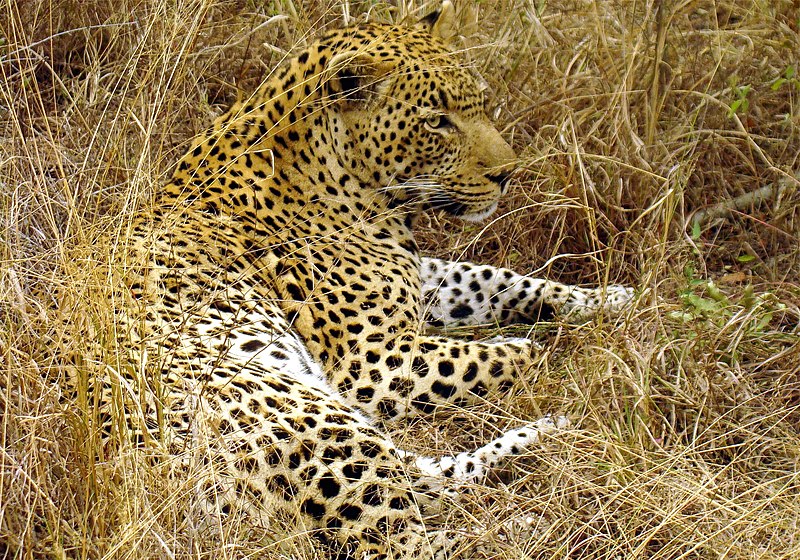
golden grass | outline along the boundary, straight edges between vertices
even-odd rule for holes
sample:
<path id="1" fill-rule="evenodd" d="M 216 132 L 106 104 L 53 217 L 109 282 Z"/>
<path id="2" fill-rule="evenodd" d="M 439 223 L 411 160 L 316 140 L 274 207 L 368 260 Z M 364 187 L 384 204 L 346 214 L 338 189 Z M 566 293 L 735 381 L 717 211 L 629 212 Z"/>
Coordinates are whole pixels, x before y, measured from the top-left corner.
<path id="1" fill-rule="evenodd" d="M 469 25 L 464 47 L 491 86 L 491 109 L 520 153 L 522 171 L 512 193 L 490 224 L 466 225 L 433 215 L 419 228 L 420 242 L 428 253 L 515 267 L 577 284 L 622 283 L 638 287 L 637 305 L 623 318 L 574 327 L 547 324 L 533 333 L 548 346 L 537 372 L 505 400 L 457 414 L 445 427 L 418 422 L 396 436 L 412 447 L 444 449 L 487 439 L 500 427 L 546 412 L 570 414 L 576 425 L 484 488 L 477 488 L 451 509 L 453 524 L 485 528 L 477 556 L 490 558 L 790 559 L 800 557 L 800 208 L 798 186 L 800 143 L 800 6 L 796 0 L 595 0 L 460 2 Z M 387 17 L 383 3 L 324 0 L 306 3 L 205 0 L 94 0 L 3 0 L 0 4 L 0 436 L 0 558 L 274 558 L 279 554 L 262 532 L 233 520 L 215 531 L 203 530 L 191 496 L 192 474 L 124 446 L 112 454 L 99 449 L 92 403 L 61 395 L 65 356 L 78 356 L 81 375 L 95 375 L 117 366 L 112 335 L 100 327 L 114 323 L 103 294 L 112 292 L 114 278 L 99 264 L 123 242 L 127 220 L 161 183 L 188 140 L 242 92 L 250 92 L 292 47 L 325 26 L 341 24 L 344 12 Z M 503 540 L 494 528 L 509 518 L 534 517 L 537 531 L 529 539 Z M 769 185 L 781 193 L 758 205 L 724 204 Z M 722 203 L 723 217 L 692 222 L 694 212 Z M 293 539 L 282 550 L 308 549 L 302 539 Z"/>

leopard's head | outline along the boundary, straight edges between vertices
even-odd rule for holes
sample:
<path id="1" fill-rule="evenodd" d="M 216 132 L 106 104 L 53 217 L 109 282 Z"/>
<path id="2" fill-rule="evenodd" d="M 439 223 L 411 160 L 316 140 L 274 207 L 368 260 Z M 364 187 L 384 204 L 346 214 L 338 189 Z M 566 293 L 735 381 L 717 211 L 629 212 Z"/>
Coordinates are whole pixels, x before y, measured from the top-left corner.
<path id="1" fill-rule="evenodd" d="M 387 193 L 394 205 L 408 205 L 416 209 L 429 207 L 441 209 L 468 220 L 481 220 L 494 211 L 503 192 L 516 155 L 485 114 L 482 88 L 476 74 L 448 48 L 448 41 L 455 31 L 455 14 L 449 2 L 444 2 L 443 9 L 411 29 L 378 25 L 356 28 L 344 42 L 343 52 L 334 52 L 328 64 L 328 76 L 325 85 L 332 121 L 331 127 L 339 159 L 349 166 L 348 171 Z"/>

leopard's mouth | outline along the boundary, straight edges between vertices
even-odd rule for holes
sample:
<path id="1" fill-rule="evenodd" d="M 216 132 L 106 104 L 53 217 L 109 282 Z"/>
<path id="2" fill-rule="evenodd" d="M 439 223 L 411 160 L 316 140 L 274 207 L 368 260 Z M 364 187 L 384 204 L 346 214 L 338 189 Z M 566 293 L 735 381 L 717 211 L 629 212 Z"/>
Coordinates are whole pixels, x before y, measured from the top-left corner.
<path id="1" fill-rule="evenodd" d="M 479 196 L 463 196 L 462 201 L 455 197 L 454 193 L 438 192 L 428 200 L 430 208 L 441 210 L 466 221 L 475 222 L 482 221 L 494 213 L 498 206 L 498 200 L 506 191 L 511 174 L 506 172 L 487 174 L 483 176 L 496 186 L 497 190 L 485 193 Z"/>

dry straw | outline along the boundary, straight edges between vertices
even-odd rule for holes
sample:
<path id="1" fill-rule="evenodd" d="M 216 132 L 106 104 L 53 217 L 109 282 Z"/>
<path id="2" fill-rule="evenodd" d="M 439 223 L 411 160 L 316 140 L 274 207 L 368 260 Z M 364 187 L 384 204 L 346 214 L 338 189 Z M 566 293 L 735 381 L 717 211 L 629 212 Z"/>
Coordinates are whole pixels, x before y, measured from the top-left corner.
<path id="1" fill-rule="evenodd" d="M 577 425 L 448 509 L 449 524 L 482 533 L 477 557 L 587 559 L 790 559 L 800 557 L 800 330 L 800 242 L 798 180 L 800 145 L 800 6 L 796 0 L 504 0 L 459 3 L 467 34 L 461 46 L 489 84 L 489 108 L 521 155 L 517 184 L 491 223 L 467 226 L 433 215 L 419 229 L 421 244 L 429 253 L 508 266 L 574 283 L 624 283 L 638 288 L 637 304 L 623 319 L 573 327 L 556 322 L 530 333 L 546 345 L 538 370 L 505 399 L 466 411 L 443 411 L 436 422 L 415 424 L 395 434 L 399 441 L 418 450 L 456 448 L 497 435 L 496 429 L 545 412 L 568 413 Z M 404 15 L 386 3 L 324 0 L 304 3 L 206 0 L 1 0 L 0 10 L 0 558 L 276 558 L 280 554 L 314 554 L 304 537 L 280 539 L 279 519 L 271 527 L 280 547 L 245 520 L 233 519 L 213 530 L 205 528 L 190 497 L 193 473 L 152 452 L 132 449 L 122 437 L 113 453 L 99 446 L 97 409 L 91 394 L 63 395 L 60 383 L 71 366 L 84 379 L 133 367 L 116 354 L 113 307 L 115 276 L 102 264 L 124 243 L 128 220 L 159 186 L 189 139 L 234 99 L 253 90 L 291 50 L 322 28 L 365 17 L 385 19 Z M 524 539 L 510 538 L 499 529 L 508 519 L 531 518 L 536 531 Z"/>

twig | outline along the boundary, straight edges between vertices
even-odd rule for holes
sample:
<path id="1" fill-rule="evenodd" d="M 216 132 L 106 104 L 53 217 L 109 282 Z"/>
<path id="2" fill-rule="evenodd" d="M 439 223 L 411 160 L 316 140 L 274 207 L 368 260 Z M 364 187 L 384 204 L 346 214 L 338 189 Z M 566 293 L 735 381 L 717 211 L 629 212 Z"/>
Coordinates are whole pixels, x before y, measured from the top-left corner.
<path id="1" fill-rule="evenodd" d="M 718 218 L 725 217 L 733 211 L 737 210 L 741 211 L 760 204 L 767 200 L 780 197 L 789 186 L 785 184 L 771 184 L 719 203 L 698 211 L 692 217 L 691 222 L 693 226 Z"/>

